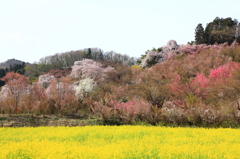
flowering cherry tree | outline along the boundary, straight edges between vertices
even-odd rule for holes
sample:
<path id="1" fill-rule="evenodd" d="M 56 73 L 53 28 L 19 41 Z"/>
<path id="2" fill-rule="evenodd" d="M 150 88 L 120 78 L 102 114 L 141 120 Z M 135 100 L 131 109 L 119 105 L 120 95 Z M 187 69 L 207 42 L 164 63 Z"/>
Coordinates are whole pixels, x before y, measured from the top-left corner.
<path id="1" fill-rule="evenodd" d="M 76 61 L 72 67 L 72 74 L 71 72 L 70 77 L 75 78 L 90 78 L 95 80 L 96 79 L 100 79 L 100 80 L 104 79 L 105 75 L 105 73 L 114 69 L 111 67 L 105 67 L 101 64 L 98 62 L 94 61 L 90 59 L 86 59 L 81 61 Z"/>

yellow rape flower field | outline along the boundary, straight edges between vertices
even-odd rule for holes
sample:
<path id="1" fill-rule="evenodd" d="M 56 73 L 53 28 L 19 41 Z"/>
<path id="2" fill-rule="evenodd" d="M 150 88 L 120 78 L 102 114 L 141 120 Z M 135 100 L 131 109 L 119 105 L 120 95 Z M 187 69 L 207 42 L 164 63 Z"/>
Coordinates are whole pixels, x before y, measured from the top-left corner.
<path id="1" fill-rule="evenodd" d="M 240 129 L 225 129 L 221 128 L 217 129 L 191 128 L 178 128 L 143 126 L 87 126 L 85 127 L 49 127 L 27 128 L 0 128 L 0 158 L 22 158 L 26 159 L 30 158 L 43 159 L 43 158 L 52 159 L 72 158 L 89 159 L 93 158 L 96 159 L 122 159 L 161 158 L 166 159 L 170 158 L 174 159 L 179 158 L 197 158 L 201 159 L 206 158 L 214 158 L 219 159 L 223 158 L 234 159 L 240 158 Z"/>

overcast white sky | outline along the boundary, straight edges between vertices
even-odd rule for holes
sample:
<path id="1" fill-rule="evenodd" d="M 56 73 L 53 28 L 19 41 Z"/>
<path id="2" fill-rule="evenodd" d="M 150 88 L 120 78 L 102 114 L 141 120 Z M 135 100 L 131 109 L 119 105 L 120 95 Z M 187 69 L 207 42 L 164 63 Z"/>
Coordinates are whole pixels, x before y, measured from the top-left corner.
<path id="1" fill-rule="evenodd" d="M 127 54 L 134 57 L 138 57 L 147 50 L 153 47 L 159 47 L 165 45 L 167 41 L 174 39 L 180 44 L 185 44 L 189 41 L 194 40 L 194 32 L 198 23 L 202 23 L 204 27 L 216 17 L 225 18 L 229 17 L 240 20 L 240 0 L 0 0 L 0 63 L 12 58 L 28 62 L 38 61 L 42 57 L 68 51 L 92 47 L 97 47 L 107 51 L 115 50 L 118 53 Z"/>

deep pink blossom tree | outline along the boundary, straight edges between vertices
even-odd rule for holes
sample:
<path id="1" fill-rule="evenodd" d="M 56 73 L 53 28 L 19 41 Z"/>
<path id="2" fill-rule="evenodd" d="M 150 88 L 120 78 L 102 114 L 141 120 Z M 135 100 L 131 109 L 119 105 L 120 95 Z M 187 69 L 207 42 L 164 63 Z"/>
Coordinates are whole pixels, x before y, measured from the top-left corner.
<path id="1" fill-rule="evenodd" d="M 240 64 L 235 62 L 230 62 L 225 65 L 219 67 L 215 69 L 210 70 L 210 76 L 208 77 L 217 79 L 221 78 L 225 78 L 230 77 L 233 72 L 237 69 L 240 69 Z"/>

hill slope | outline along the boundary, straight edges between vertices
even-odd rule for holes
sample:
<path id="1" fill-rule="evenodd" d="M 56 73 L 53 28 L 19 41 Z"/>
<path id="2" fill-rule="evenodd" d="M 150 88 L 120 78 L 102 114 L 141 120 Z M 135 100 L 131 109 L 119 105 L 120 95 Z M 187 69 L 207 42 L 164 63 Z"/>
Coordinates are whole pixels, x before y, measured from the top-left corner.
<path id="1" fill-rule="evenodd" d="M 15 59 L 10 59 L 4 62 L 0 63 L 0 69 L 5 69 L 7 66 L 9 69 L 10 65 L 18 64 L 22 64 L 24 61 L 19 60 Z M 30 64 L 31 63 L 26 63 L 26 65 Z"/>

